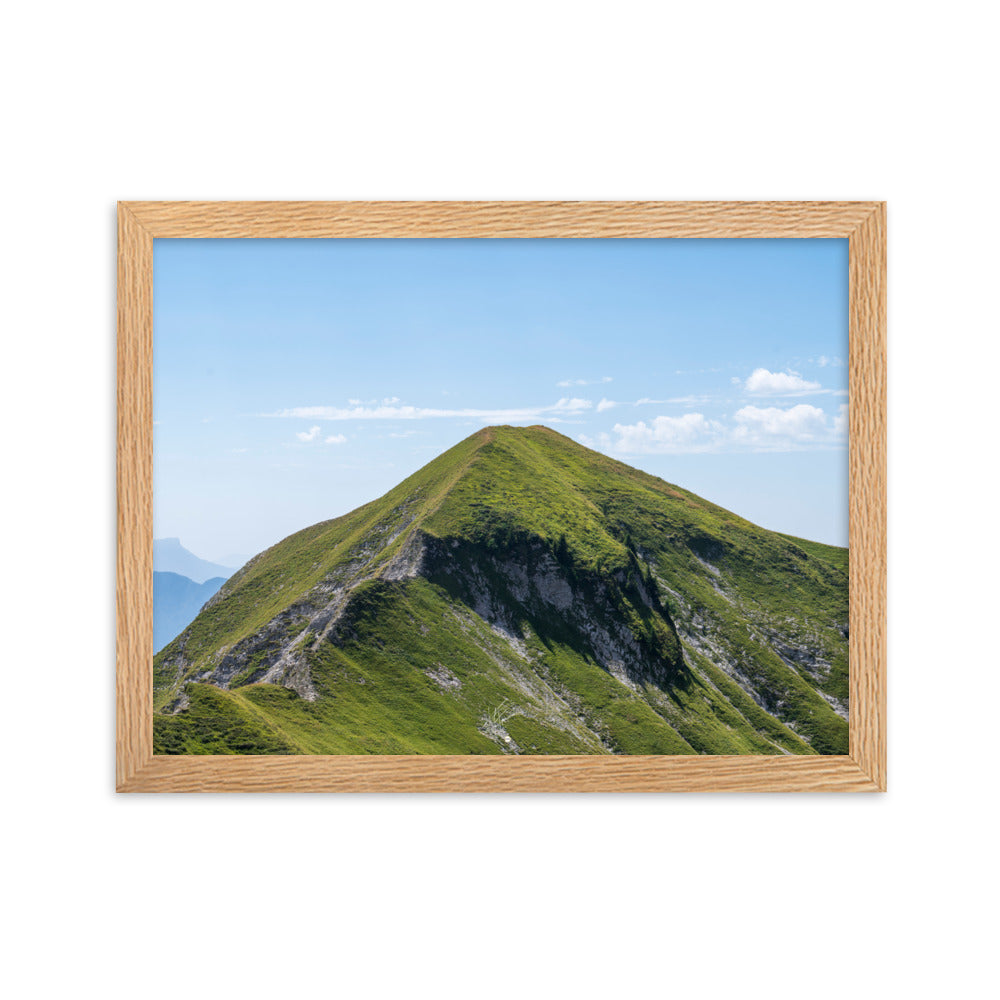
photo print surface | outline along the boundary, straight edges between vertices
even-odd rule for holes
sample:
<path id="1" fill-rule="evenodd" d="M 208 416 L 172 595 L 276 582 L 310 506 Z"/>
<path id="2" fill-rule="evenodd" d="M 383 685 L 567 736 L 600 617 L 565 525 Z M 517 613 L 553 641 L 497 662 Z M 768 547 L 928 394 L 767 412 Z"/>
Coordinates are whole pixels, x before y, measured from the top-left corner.
<path id="1" fill-rule="evenodd" d="M 154 244 L 154 752 L 158 754 L 846 754 L 848 750 L 848 510 L 847 451 L 848 250 L 847 240 L 525 239 L 156 240 Z"/>

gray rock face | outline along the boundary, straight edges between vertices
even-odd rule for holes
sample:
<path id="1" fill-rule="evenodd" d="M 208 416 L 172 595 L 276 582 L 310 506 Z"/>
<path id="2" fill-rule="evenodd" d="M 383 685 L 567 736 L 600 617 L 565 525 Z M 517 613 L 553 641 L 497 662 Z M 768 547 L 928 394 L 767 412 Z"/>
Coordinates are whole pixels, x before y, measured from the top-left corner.
<path id="1" fill-rule="evenodd" d="M 657 607 L 658 601 L 650 594 L 641 579 L 606 579 L 594 573 L 579 573 L 562 566 L 540 541 L 508 552 L 490 552 L 465 544 L 431 542 L 425 549 L 425 571 L 430 578 L 447 578 L 463 601 L 498 634 L 516 648 L 524 642 L 517 620 L 525 618 L 536 622 L 536 631 L 556 631 L 585 641 L 594 660 L 625 685 L 636 689 L 647 681 L 665 685 L 684 667 L 678 642 L 676 656 L 666 656 L 650 647 L 645 638 L 635 635 L 622 615 L 623 588 L 627 590 L 633 602 L 657 611 L 667 631 L 675 631 L 666 611 Z"/>
<path id="2" fill-rule="evenodd" d="M 734 650 L 719 630 L 711 612 L 668 586 L 660 579 L 659 584 L 670 597 L 671 605 L 677 613 L 678 634 L 690 658 L 703 657 L 730 677 L 763 710 L 779 719 L 794 730 L 796 726 L 786 718 L 786 696 L 779 685 L 772 685 L 743 651 Z M 817 686 L 829 676 L 832 665 L 821 639 L 790 619 L 777 628 L 773 621 L 764 620 L 754 608 L 744 606 L 739 609 L 747 628 L 747 634 L 761 649 L 768 650 L 784 664 L 811 682 L 817 694 L 843 719 L 849 719 L 848 703 L 828 695 Z M 695 556 L 698 563 L 709 572 L 705 581 L 728 603 L 733 603 L 733 597 L 722 589 L 723 575 L 718 568 Z"/>
<path id="3" fill-rule="evenodd" d="M 275 617 L 262 628 L 230 649 L 211 669 L 196 676 L 195 680 L 226 689 L 236 684 L 267 683 L 282 685 L 312 702 L 317 696 L 306 654 L 309 648 L 329 639 L 345 610 L 352 593 L 360 584 L 375 578 L 397 581 L 413 577 L 420 571 L 425 551 L 425 536 L 416 530 L 392 558 L 379 566 L 378 558 L 405 528 L 401 528 L 378 543 L 366 540 L 349 563 L 327 576 L 293 606 Z"/>
<path id="4" fill-rule="evenodd" d="M 645 680 L 664 684 L 684 664 L 657 654 L 624 623 L 619 606 L 624 585 L 635 603 L 652 609 L 656 603 L 641 580 L 606 580 L 594 574 L 577 574 L 559 563 L 541 541 L 506 552 L 491 552 L 457 539 L 437 539 L 416 528 L 389 559 L 383 554 L 405 529 L 405 525 L 378 538 L 366 537 L 349 560 L 314 586 L 308 593 L 253 634 L 221 653 L 213 664 L 192 679 L 224 688 L 262 682 L 281 685 L 312 701 L 317 697 L 307 653 L 325 642 L 340 642 L 338 630 L 356 587 L 374 579 L 397 583 L 419 576 L 448 583 L 469 609 L 509 646 L 516 658 L 528 660 L 526 643 L 519 622 L 527 618 L 547 629 L 575 635 L 586 643 L 594 660 L 622 683 L 636 690 Z M 431 677 L 444 689 L 458 681 L 444 673 Z"/>

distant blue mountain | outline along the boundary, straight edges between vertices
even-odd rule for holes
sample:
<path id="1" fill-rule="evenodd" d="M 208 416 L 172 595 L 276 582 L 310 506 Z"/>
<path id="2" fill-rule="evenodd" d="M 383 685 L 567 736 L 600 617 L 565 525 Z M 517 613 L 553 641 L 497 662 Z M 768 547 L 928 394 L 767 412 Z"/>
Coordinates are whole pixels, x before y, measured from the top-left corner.
<path id="1" fill-rule="evenodd" d="M 190 624 L 203 606 L 219 590 L 226 578 L 219 576 L 200 583 L 173 572 L 153 572 L 153 586 L 154 652 L 158 652 Z"/>
<path id="2" fill-rule="evenodd" d="M 183 547 L 178 538 L 154 539 L 154 571 L 179 574 L 199 584 L 215 577 L 226 579 L 233 574 L 235 568 L 209 562 L 201 559 Z"/>

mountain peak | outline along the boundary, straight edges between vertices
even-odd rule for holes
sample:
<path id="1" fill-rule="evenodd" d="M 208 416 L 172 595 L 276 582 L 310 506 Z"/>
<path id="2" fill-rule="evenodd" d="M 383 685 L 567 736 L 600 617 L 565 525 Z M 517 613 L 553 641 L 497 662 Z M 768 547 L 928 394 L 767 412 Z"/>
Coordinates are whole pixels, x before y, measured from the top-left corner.
<path id="1" fill-rule="evenodd" d="M 544 424 L 520 425 L 501 424 L 487 426 L 474 433 L 471 437 L 486 440 L 494 440 L 497 436 L 515 438 L 521 437 L 538 438 L 550 437 L 572 442 L 569 438 Z"/>
<path id="2" fill-rule="evenodd" d="M 226 582 L 195 619 L 156 659 L 158 752 L 224 752 L 236 745 L 262 748 L 241 752 L 384 753 L 548 752 L 553 753 L 847 753 L 847 552 L 767 531 L 685 490 L 591 450 L 544 425 L 480 428 L 380 498 L 346 515 L 302 530 L 257 556 Z"/>
<path id="3" fill-rule="evenodd" d="M 464 440 L 479 446 L 492 443 L 522 440 L 544 440 L 547 435 L 553 438 L 562 438 L 567 441 L 571 440 L 543 425 L 517 425 L 500 424 L 486 426 L 476 431 Z"/>

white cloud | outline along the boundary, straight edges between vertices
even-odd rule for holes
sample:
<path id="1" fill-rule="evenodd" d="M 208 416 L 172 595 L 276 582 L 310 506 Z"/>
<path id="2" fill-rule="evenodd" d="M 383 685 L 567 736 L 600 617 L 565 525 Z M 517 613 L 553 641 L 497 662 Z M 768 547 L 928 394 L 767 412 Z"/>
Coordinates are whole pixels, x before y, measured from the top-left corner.
<path id="1" fill-rule="evenodd" d="M 789 408 L 745 406 L 734 414 L 731 420 L 711 419 L 700 413 L 688 413 L 681 416 L 662 416 L 628 425 L 616 424 L 611 434 L 600 434 L 595 438 L 579 435 L 579 440 L 589 447 L 625 454 L 659 453 L 670 454 L 707 452 L 780 451 L 823 449 L 842 445 L 846 428 L 847 406 L 842 406 L 832 422 L 821 408 L 799 403 Z"/>
<path id="2" fill-rule="evenodd" d="M 596 408 L 598 413 L 603 412 L 618 405 L 616 402 L 603 398 L 598 403 Z"/>
<path id="3" fill-rule="evenodd" d="M 819 441 L 829 436 L 825 413 L 819 408 L 806 404 L 799 404 L 788 409 L 774 407 L 760 408 L 753 406 L 742 407 L 733 417 L 736 425 L 732 432 L 732 438 L 735 443 L 768 448 L 776 447 L 780 448 L 792 445 Z"/>
<path id="4" fill-rule="evenodd" d="M 712 397 L 708 395 L 692 395 L 672 398 L 667 402 L 673 404 L 677 404 L 686 406 L 701 405 L 712 402 Z"/>
<path id="5" fill-rule="evenodd" d="M 605 376 L 597 379 L 569 379 L 560 381 L 555 384 L 559 387 L 584 386 L 603 384 L 613 381 L 612 377 Z"/>
<path id="6" fill-rule="evenodd" d="M 712 397 L 708 395 L 688 395 L 688 396 L 668 398 L 666 399 L 654 399 L 646 397 L 641 398 L 635 401 L 634 406 L 651 405 L 668 405 L 672 404 L 693 405 L 698 405 L 708 403 L 712 401 Z"/>
<path id="7" fill-rule="evenodd" d="M 846 435 L 848 428 L 848 404 L 842 404 L 839 409 L 838 413 L 834 419 L 834 433 L 839 436 Z"/>
<path id="8" fill-rule="evenodd" d="M 612 443 L 613 450 L 626 453 L 674 453 L 709 450 L 718 444 L 724 433 L 724 426 L 718 421 L 708 419 L 702 413 L 689 413 L 679 417 L 659 416 L 647 423 L 643 421 L 630 425 L 615 424 L 613 431 L 619 437 Z"/>
<path id="9" fill-rule="evenodd" d="M 397 404 L 401 401 L 399 397 L 393 397 L 389 398 L 382 399 L 382 405 L 392 405 Z"/>
<path id="10" fill-rule="evenodd" d="M 316 439 L 320 433 L 321 428 L 317 425 L 304 432 L 297 432 L 296 437 L 303 442 L 310 442 Z"/>
<path id="11" fill-rule="evenodd" d="M 550 406 L 501 409 L 444 409 L 408 406 L 374 405 L 356 405 L 346 408 L 322 406 L 294 407 L 261 416 L 288 418 L 339 421 L 377 419 L 394 420 L 410 420 L 444 418 L 472 418 L 492 422 L 519 422 L 544 419 L 547 415 L 578 415 L 594 406 L 590 400 L 575 398 L 563 398 Z M 313 440 L 299 433 L 300 440 Z"/>
<path id="12" fill-rule="evenodd" d="M 561 398 L 555 405 L 547 409 L 559 411 L 577 412 L 583 410 L 590 409 L 594 404 L 589 400 L 578 398 Z"/>
<path id="13" fill-rule="evenodd" d="M 764 368 L 756 368 L 746 380 L 745 386 L 748 392 L 763 395 L 785 395 L 808 394 L 821 389 L 820 383 L 805 380 L 798 373 L 790 371 L 782 372 L 772 372 Z"/>
<path id="14" fill-rule="evenodd" d="M 325 444 L 341 444 L 347 442 L 347 437 L 342 434 L 336 434 L 327 437 L 323 440 Z"/>

